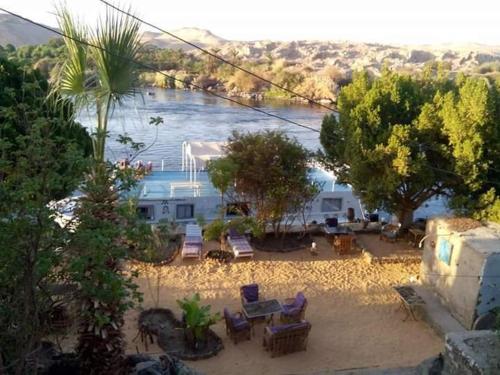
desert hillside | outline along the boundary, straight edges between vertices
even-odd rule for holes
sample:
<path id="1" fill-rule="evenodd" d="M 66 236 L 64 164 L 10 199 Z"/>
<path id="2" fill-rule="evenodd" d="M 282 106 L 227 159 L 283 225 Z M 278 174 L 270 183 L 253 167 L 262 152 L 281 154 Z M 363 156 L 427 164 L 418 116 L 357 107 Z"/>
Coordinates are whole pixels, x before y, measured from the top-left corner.
<path id="1" fill-rule="evenodd" d="M 449 63 L 452 71 L 472 71 L 481 64 L 500 60 L 500 46 L 489 46 L 477 44 L 460 45 L 416 46 L 393 46 L 380 44 L 358 43 L 343 41 L 294 41 L 290 42 L 265 40 L 259 41 L 230 41 L 218 36 L 207 30 L 193 27 L 171 30 L 175 35 L 206 48 L 216 51 L 225 56 L 236 56 L 244 61 L 263 62 L 282 60 L 296 66 L 302 66 L 312 70 L 318 71 L 328 66 L 334 66 L 346 72 L 361 69 L 366 69 L 378 72 L 384 63 L 395 69 L 415 70 L 430 61 L 444 61 Z M 39 44 L 45 43 L 55 35 L 48 31 L 6 14 L 0 14 L 0 46 L 10 43 L 15 46 Z M 143 41 L 147 44 L 162 48 L 181 49 L 186 52 L 201 53 L 189 46 L 167 35 L 155 32 L 145 31 Z"/>
<path id="2" fill-rule="evenodd" d="M 24 45 L 34 45 L 47 43 L 49 39 L 57 36 L 56 34 L 7 14 L 0 13 L 0 45 L 12 44 L 17 47 Z"/>

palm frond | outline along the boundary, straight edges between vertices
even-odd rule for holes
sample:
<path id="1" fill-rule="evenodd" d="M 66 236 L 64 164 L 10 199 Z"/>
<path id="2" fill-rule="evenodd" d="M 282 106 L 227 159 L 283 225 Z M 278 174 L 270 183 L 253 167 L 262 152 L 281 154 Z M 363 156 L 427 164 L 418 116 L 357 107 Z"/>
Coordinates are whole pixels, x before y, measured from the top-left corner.
<path id="1" fill-rule="evenodd" d="M 98 27 L 92 38 L 92 43 L 100 48 L 90 48 L 95 65 L 99 82 L 98 89 L 103 97 L 109 97 L 113 103 L 120 103 L 123 98 L 134 94 L 134 90 L 137 78 L 137 65 L 135 62 L 138 56 L 138 52 L 141 47 L 140 23 L 135 20 L 123 14 L 108 10 L 105 15 L 104 19 L 100 19 Z"/>
<path id="2" fill-rule="evenodd" d="M 77 41 L 88 42 L 88 32 L 87 28 L 76 21 L 65 8 L 57 8 L 57 15 L 59 26 L 62 31 L 67 37 L 63 37 L 68 55 L 56 80 L 56 87 L 62 95 L 66 95 L 74 98 L 77 105 L 87 101 L 88 87 L 88 82 L 89 78 L 87 74 L 88 56 L 88 46 Z"/>

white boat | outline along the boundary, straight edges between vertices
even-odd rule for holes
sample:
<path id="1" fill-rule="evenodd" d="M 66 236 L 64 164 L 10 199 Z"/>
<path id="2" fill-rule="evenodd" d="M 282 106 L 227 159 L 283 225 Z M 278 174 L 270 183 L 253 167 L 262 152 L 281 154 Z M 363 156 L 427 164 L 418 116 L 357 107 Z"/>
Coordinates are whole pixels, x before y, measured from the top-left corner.
<path id="1" fill-rule="evenodd" d="M 174 221 L 179 224 L 188 224 L 196 222 L 198 217 L 203 217 L 204 221 L 209 222 L 220 216 L 221 193 L 211 184 L 205 168 L 208 161 L 224 156 L 223 143 L 217 142 L 207 142 L 191 141 L 182 143 L 182 164 L 179 171 L 165 171 L 162 163 L 160 168 L 155 168 L 139 182 L 136 188 L 132 193 L 138 200 L 138 209 L 140 214 L 147 222 L 154 223 L 165 220 Z M 350 186 L 338 184 L 334 174 L 316 165 L 311 167 L 309 174 L 310 178 L 320 184 L 321 190 L 315 199 L 308 205 L 305 216 L 308 223 L 323 223 L 326 218 L 337 217 L 340 222 L 347 221 L 348 210 L 354 214 L 355 219 L 364 219 L 364 211 L 360 200 L 354 195 Z M 248 214 L 252 215 L 252 208 L 244 201 L 229 201 L 225 199 L 225 219 L 230 219 L 235 216 L 234 207 L 248 209 Z M 296 219 L 293 225 L 302 225 L 302 220 Z"/>

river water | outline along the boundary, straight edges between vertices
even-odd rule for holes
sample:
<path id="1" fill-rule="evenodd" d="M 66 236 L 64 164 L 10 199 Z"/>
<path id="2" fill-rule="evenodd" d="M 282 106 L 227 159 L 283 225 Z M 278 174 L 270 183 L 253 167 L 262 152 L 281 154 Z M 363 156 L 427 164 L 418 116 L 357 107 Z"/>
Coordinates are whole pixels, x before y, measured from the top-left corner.
<path id="1" fill-rule="evenodd" d="M 266 129 L 281 129 L 288 135 L 295 138 L 307 148 L 316 151 L 319 147 L 319 133 L 302 128 L 202 92 L 154 88 L 143 91 L 114 109 L 108 128 L 109 134 L 106 151 L 108 159 L 115 160 L 126 158 L 131 151 L 117 142 L 118 135 L 127 133 L 136 142 L 142 142 L 147 146 L 153 145 L 135 159 L 152 162 L 158 167 L 163 159 L 166 170 L 179 170 L 181 165 L 181 145 L 183 141 L 225 141 L 233 130 L 244 132 L 253 132 Z M 237 100 L 269 112 L 319 130 L 321 126 L 322 117 L 330 111 L 315 106 L 296 104 L 279 101 L 270 101 L 256 102 L 237 98 Z M 95 114 L 90 111 L 81 113 L 79 120 L 91 130 L 95 123 Z M 155 142 L 156 128 L 149 124 L 150 117 L 162 116 L 164 123 L 158 126 L 158 137 Z M 155 95 L 148 95 L 149 91 Z"/>

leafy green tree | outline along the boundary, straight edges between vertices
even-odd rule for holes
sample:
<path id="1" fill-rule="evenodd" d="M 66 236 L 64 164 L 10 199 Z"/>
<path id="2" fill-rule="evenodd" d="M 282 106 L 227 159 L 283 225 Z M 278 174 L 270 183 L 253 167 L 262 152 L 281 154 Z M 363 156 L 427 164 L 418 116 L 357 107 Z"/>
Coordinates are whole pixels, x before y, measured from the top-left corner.
<path id="1" fill-rule="evenodd" d="M 224 195 L 233 187 L 236 170 L 236 166 L 231 159 L 225 158 L 218 159 L 209 161 L 207 167 L 207 171 L 211 182 L 214 187 L 220 191 L 221 195 L 221 209 L 224 210 Z"/>
<path id="2" fill-rule="evenodd" d="M 454 172 L 463 179 L 462 183 L 455 187 L 453 203 L 456 207 L 464 209 L 479 219 L 491 220 L 500 222 L 500 198 L 497 193 L 500 189 L 500 144 L 500 98 L 498 88 L 482 78 L 466 77 L 460 76 L 457 80 L 457 90 L 449 92 L 443 97 L 442 114 L 444 130 L 448 137 L 454 160 Z"/>
<path id="3" fill-rule="evenodd" d="M 327 115 L 323 121 L 320 138 L 324 150 L 323 159 L 328 166 L 336 172 L 341 182 L 350 184 L 369 209 L 382 208 L 396 214 L 404 227 L 412 223 L 414 210 L 432 196 L 445 193 L 455 179 L 441 170 L 449 171 L 452 167 L 452 158 L 448 151 L 446 138 L 442 133 L 442 127 L 439 121 L 428 121 L 436 116 L 436 106 L 424 104 L 438 91 L 433 85 L 430 94 L 425 89 L 429 86 L 409 76 L 401 75 L 385 70 L 379 79 L 370 79 L 367 73 L 359 73 L 355 75 L 352 83 L 342 89 L 338 100 L 339 120 L 333 115 Z"/>
<path id="4" fill-rule="evenodd" d="M 387 68 L 379 79 L 370 79 L 366 73 L 357 73 L 352 83 L 342 90 L 338 101 L 339 119 L 332 115 L 326 116 L 323 121 L 320 139 L 324 149 L 323 161 L 337 173 L 340 181 L 351 184 L 368 208 L 383 208 L 397 215 L 404 228 L 412 222 L 414 211 L 430 198 L 440 194 L 467 197 L 470 201 L 492 171 L 492 163 L 498 153 L 498 106 L 496 90 L 488 87 L 484 80 L 460 77 L 454 82 L 438 67 L 429 67 L 421 76 L 416 78 L 391 72 Z M 473 201 L 478 202 L 477 196 Z"/>
<path id="5" fill-rule="evenodd" d="M 122 176 L 111 166 L 105 174 L 101 170 L 88 179 L 82 189 L 84 194 L 80 200 L 76 215 L 78 219 L 78 226 L 69 244 L 72 256 L 69 268 L 70 279 L 79 285 L 80 307 L 79 333 L 77 349 L 82 371 L 89 374 L 127 374 L 124 358 L 124 349 L 125 343 L 121 329 L 124 323 L 123 314 L 141 298 L 133 281 L 134 273 L 128 274 L 121 264 L 128 256 L 127 229 L 126 218 L 135 216 L 135 206 L 119 205 L 117 201 L 120 192 L 117 186 L 123 186 Z M 114 174 L 117 178 L 110 178 Z"/>
<path id="6" fill-rule="evenodd" d="M 299 203 L 305 201 L 311 182 L 308 177 L 308 162 L 310 158 L 309 152 L 295 140 L 278 131 L 266 131 L 264 132 L 243 134 L 236 132 L 229 138 L 227 148 L 227 155 L 216 164 L 222 169 L 226 163 L 235 167 L 229 174 L 232 179 L 231 183 L 223 182 L 225 186 L 233 185 L 235 194 L 238 198 L 251 203 L 255 209 L 257 222 L 261 233 L 265 233 L 266 224 L 271 224 L 277 237 L 281 232 L 286 233 L 287 226 L 282 227 L 282 223 L 294 215 Z M 210 173 L 214 174 L 213 168 Z"/>
<path id="7" fill-rule="evenodd" d="M 37 72 L 0 59 L 0 173 L 0 330 L 0 355 L 4 360 L 4 365 L 17 374 L 30 373 L 33 369 L 28 368 L 26 361 L 39 347 L 41 339 L 48 334 L 50 327 L 48 319 L 53 302 L 49 291 L 52 284 L 64 281 L 63 253 L 56 250 L 64 248 L 70 237 L 68 229 L 57 224 L 53 218 L 58 214 L 51 202 L 64 196 L 75 189 L 81 183 L 86 165 L 85 153 L 89 154 L 90 139 L 83 127 L 73 121 L 72 105 L 62 100 L 56 109 L 48 99 L 48 84 Z"/>

